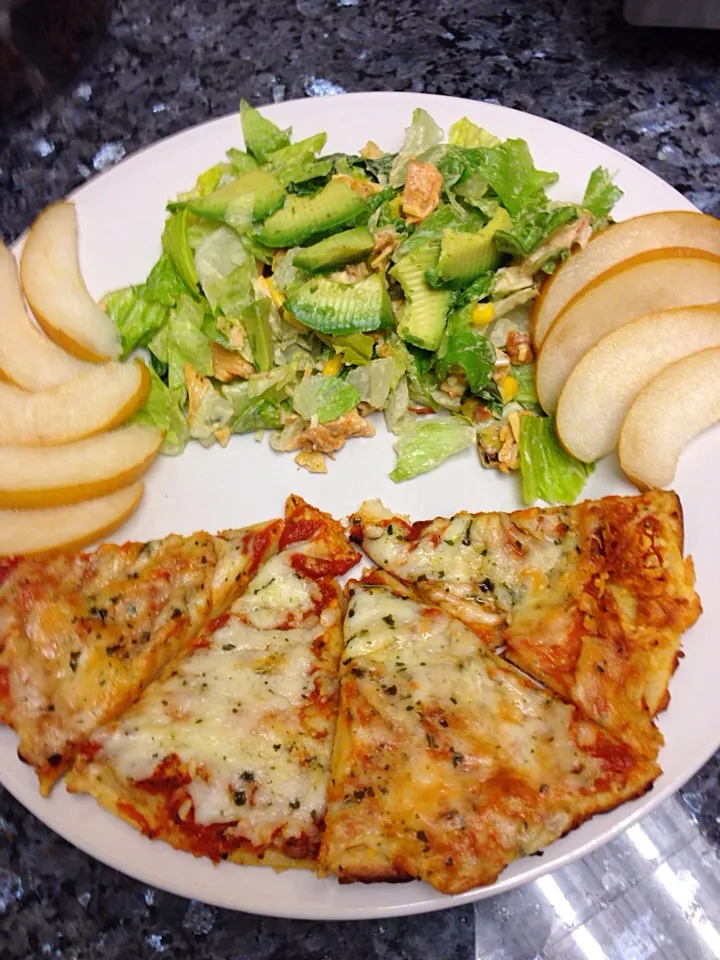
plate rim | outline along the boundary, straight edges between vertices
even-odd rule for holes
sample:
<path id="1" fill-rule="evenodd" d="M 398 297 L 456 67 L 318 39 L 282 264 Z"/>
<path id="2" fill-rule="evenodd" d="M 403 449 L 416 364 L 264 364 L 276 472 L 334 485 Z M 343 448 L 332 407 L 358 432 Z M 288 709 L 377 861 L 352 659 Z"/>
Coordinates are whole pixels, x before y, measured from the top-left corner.
<path id="1" fill-rule="evenodd" d="M 263 916 L 303 920 L 359 920 L 407 916 L 438 911 L 472 903 L 510 891 L 588 855 L 617 837 L 675 793 L 715 754 L 720 746 L 720 742 L 687 771 L 674 775 L 640 799 L 626 804 L 628 812 L 606 830 L 559 855 L 554 861 L 538 859 L 536 865 L 508 877 L 505 870 L 494 884 L 451 896 L 441 895 L 424 883 L 425 899 L 416 903 L 362 906 L 332 904 L 324 909 L 322 901 L 296 902 L 288 908 L 276 903 L 243 908 L 232 896 L 234 887 L 230 884 L 228 898 L 191 891 L 192 871 L 188 883 L 169 876 L 164 880 L 152 874 L 152 857 L 129 865 L 104 848 L 99 849 L 73 833 L 73 826 L 56 823 L 51 809 L 47 817 L 43 815 L 45 800 L 37 792 L 29 798 L 21 798 L 22 790 L 6 785 L 4 771 L 0 771 L 0 784 L 28 811 L 67 842 L 107 866 L 130 878 L 176 895 L 236 911 L 248 911 Z M 439 94 L 373 90 L 338 94 L 328 98 L 300 98 L 258 106 L 263 112 L 313 110 L 318 109 L 318 100 L 351 101 L 357 104 L 392 99 L 408 104 L 408 118 L 412 105 L 426 107 L 432 114 L 432 103 L 456 104 L 460 110 L 469 106 L 505 116 L 509 114 L 521 124 L 529 118 L 550 129 L 557 128 L 607 153 L 609 161 L 618 156 L 645 179 L 650 178 L 665 189 L 673 192 L 676 206 L 662 209 L 698 210 L 696 206 L 654 172 L 620 151 L 572 127 L 534 113 L 492 102 Z M 118 171 L 147 152 L 204 129 L 236 122 L 240 138 L 239 116 L 237 111 L 185 127 L 138 148 L 109 169 L 96 174 L 61 198 L 72 200 L 90 188 L 112 179 Z M 17 256 L 28 234 L 26 229 L 9 246 Z M 404 889 L 420 887 L 422 881 L 413 881 Z M 3 729 L 0 747 L 8 732 L 15 742 L 15 735 Z M 102 809 L 102 815 L 118 819 Z M 178 856 L 192 856 L 177 850 Z M 63 783 L 55 790 L 66 790 Z M 141 837 L 148 844 L 154 841 Z"/>

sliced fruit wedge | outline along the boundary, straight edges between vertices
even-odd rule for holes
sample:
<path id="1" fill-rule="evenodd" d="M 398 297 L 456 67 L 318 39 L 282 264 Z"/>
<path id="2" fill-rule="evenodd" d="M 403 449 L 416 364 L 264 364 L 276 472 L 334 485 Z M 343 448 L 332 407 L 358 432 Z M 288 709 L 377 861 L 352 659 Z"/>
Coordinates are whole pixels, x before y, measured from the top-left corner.
<path id="1" fill-rule="evenodd" d="M 641 489 L 668 487 L 673 482 L 680 455 L 689 442 L 703 431 L 720 420 L 720 348 L 711 348 L 688 356 L 668 367 L 648 384 L 632 405 L 623 423 L 618 446 L 619 462 L 629 479 Z"/>
<path id="2" fill-rule="evenodd" d="M 81 274 L 79 265 L 77 217 L 74 203 L 62 202 L 46 208 L 39 216 L 32 226 L 23 249 L 21 260 L 21 281 L 27 299 L 39 323 L 50 338 L 70 353 L 85 360 L 96 362 L 119 358 L 121 351 L 120 339 L 114 324 L 95 302 L 88 291 Z"/>
<path id="3" fill-rule="evenodd" d="M 720 256 L 685 248 L 674 248 L 647 252 L 625 261 L 603 274 L 582 290 L 569 302 L 549 331 L 538 355 L 536 369 L 536 388 L 539 401 L 547 413 L 554 413 L 562 388 L 577 363 L 600 339 L 620 327 L 643 316 L 672 308 L 720 301 Z"/>
<path id="4" fill-rule="evenodd" d="M 20 555 L 25 556 L 74 551 L 88 544 L 105 537 L 120 526 L 137 508 L 143 492 L 143 483 L 137 483 L 106 496 L 72 505 L 33 510 L 0 510 L 0 556 Z"/>
<path id="5" fill-rule="evenodd" d="M 0 447 L 0 508 L 15 508 L 26 509 L 66 505 L 106 495 L 137 481 L 146 471 L 157 455 L 163 436 L 162 432 L 154 428 L 140 425 L 131 425 L 109 432 L 61 446 L 40 448 L 7 446 Z"/>
<path id="6" fill-rule="evenodd" d="M 556 414 L 556 427 L 559 438 L 570 454 L 585 462 L 593 462 L 609 453 L 616 447 L 624 418 L 640 391 L 665 368 L 686 356 L 711 347 L 720 347 L 720 304 L 673 309 L 642 318 L 621 327 L 598 342 L 579 362 L 570 375 L 561 393 Z"/>
<path id="7" fill-rule="evenodd" d="M 28 393 L 12 385 L 0 383 L 0 444 L 34 446 L 65 444 L 120 426 L 142 407 L 150 391 L 150 376 L 146 365 L 139 360 L 129 364 L 114 363 L 103 365 L 89 365 L 89 372 L 51 390 L 33 393 Z"/>
<path id="8" fill-rule="evenodd" d="M 544 284 L 539 296 L 534 302 L 531 318 L 531 332 L 535 346 L 539 348 L 552 324 L 562 310 L 579 291 L 601 274 L 623 261 L 648 250 L 672 247 L 694 248 L 720 255 L 720 221 L 711 216 L 691 211 L 667 211 L 636 217 L 613 225 L 595 235 L 585 249 L 574 254 L 560 266 Z"/>
<path id="9" fill-rule="evenodd" d="M 14 256 L 4 245 L 0 244 L 0 356 L 0 378 L 15 384 L 25 390 L 34 391 L 45 390 L 66 382 L 89 370 L 90 366 L 67 353 L 46 337 L 31 320 L 26 311 Z"/>

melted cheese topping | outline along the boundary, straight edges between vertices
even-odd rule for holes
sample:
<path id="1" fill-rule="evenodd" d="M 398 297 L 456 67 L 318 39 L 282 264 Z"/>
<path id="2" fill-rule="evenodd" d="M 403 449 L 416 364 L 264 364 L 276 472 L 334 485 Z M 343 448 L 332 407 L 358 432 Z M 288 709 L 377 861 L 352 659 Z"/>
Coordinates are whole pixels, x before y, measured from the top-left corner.
<path id="1" fill-rule="evenodd" d="M 230 619 L 178 665 L 170 676 L 150 687 L 141 700 L 102 739 L 98 761 L 109 763 L 117 775 L 142 789 L 167 757 L 177 757 L 191 778 L 187 788 L 196 825 L 233 824 L 232 833 L 259 848 L 274 841 L 278 832 L 284 840 L 315 831 L 324 814 L 332 748 L 337 677 L 322 669 L 313 646 L 334 629 L 339 638 L 341 612 L 339 602 L 319 608 L 323 598 L 315 581 L 298 576 L 289 562 L 297 546 L 268 561 L 231 609 Z M 180 808 L 180 816 L 190 816 L 190 807 Z M 288 620 L 302 625 L 287 627 Z"/>
<path id="2" fill-rule="evenodd" d="M 587 715 L 646 755 L 655 756 L 663 740 L 652 719 L 668 702 L 668 683 L 676 664 L 683 630 L 693 623 L 700 611 L 691 562 L 682 560 L 682 512 L 675 494 L 656 490 L 639 497 L 615 498 L 544 510 L 531 509 L 512 514 L 463 514 L 412 526 L 403 518 L 393 517 L 377 502 L 365 503 L 359 513 L 365 551 L 386 570 L 415 585 L 422 597 L 442 607 L 471 627 L 490 649 L 503 649 L 504 656 L 563 697 L 578 705 Z"/>
<path id="3" fill-rule="evenodd" d="M 482 646 L 474 632 L 436 608 L 424 606 L 395 588 L 355 585 L 346 620 L 347 640 L 342 669 L 340 717 L 321 866 L 345 879 L 399 879 L 421 876 L 442 891 L 456 893 L 494 880 L 505 865 L 518 856 L 534 852 L 594 812 L 607 809 L 645 788 L 660 771 L 654 764 L 635 760 L 628 749 L 590 722 L 578 720 L 574 708 L 556 699 Z"/>

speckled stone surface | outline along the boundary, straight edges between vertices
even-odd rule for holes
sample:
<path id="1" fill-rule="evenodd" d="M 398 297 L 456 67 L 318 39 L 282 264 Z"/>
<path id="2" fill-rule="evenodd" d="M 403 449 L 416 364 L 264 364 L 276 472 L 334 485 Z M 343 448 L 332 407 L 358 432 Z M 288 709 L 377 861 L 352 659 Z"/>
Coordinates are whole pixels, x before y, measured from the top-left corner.
<path id="1" fill-rule="evenodd" d="M 275 0 L 271 3 L 150 0 L 118 0 L 106 35 L 80 72 L 44 104 L 0 127 L 0 228 L 6 241 L 17 237 L 43 206 L 139 148 L 205 119 L 234 110 L 241 95 L 254 103 L 347 91 L 397 89 L 487 99 L 557 120 L 615 147 L 658 173 L 704 210 L 720 216 L 720 33 L 642 31 L 624 25 L 615 0 L 516 0 L 512 3 L 411 0 Z M 215 909 L 146 888 L 79 853 L 46 829 L 0 788 L 0 956 L 3 960 L 152 958 L 214 960 L 470 960 L 654 960 L 659 957 L 700 959 L 720 956 L 720 761 L 716 756 L 681 793 L 626 836 L 581 863 L 515 893 L 471 907 L 416 918 L 348 924 L 323 924 L 270 920 Z M 635 849 L 642 851 L 642 865 L 631 866 Z"/>

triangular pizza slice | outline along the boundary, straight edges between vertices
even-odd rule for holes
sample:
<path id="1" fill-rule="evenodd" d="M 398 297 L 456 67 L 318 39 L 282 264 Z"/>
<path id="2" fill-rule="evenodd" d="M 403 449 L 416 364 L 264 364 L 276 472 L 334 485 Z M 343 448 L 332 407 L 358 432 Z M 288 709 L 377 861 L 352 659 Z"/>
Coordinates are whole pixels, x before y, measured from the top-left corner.
<path id="1" fill-rule="evenodd" d="M 653 760 L 639 757 L 623 743 L 486 648 L 474 632 L 439 608 L 420 601 L 415 592 L 381 571 L 372 571 L 360 581 L 349 581 L 339 712 L 325 830 L 320 855 L 320 873 L 337 875 L 341 882 L 423 879 L 442 892 L 456 894 L 493 881 L 511 860 L 536 852 L 592 816 L 646 792 L 661 770 Z"/>
<path id="2" fill-rule="evenodd" d="M 93 551 L 59 556 L 48 559 L 14 558 L 0 562 L 0 721 L 13 728 L 19 736 L 19 757 L 34 767 L 44 796 L 69 767 L 77 751 L 96 728 L 121 714 L 170 660 L 176 656 L 209 620 L 222 612 L 243 590 L 262 562 L 277 549 L 283 521 L 275 521 L 214 536 L 201 532 L 189 537 L 173 536 L 145 543 L 105 544 Z"/>
<path id="3" fill-rule="evenodd" d="M 96 732 L 67 776 L 67 786 L 73 792 L 86 792 L 149 836 L 195 854 L 279 868 L 298 866 L 314 867 L 323 828 L 337 710 L 338 667 L 342 649 L 343 593 L 335 577 L 346 573 L 361 557 L 350 545 L 339 523 L 296 497 L 290 497 L 279 553 L 262 566 L 242 596 L 198 637 L 190 653 L 171 666 L 118 721 Z"/>
<path id="4" fill-rule="evenodd" d="M 679 658 L 682 634 L 697 618 L 702 608 L 695 590 L 692 560 L 683 558 L 683 529 L 681 505 L 674 492 L 652 491 L 636 497 L 614 497 L 546 509 L 528 509 L 512 513 L 461 513 L 452 517 L 414 523 L 385 509 L 378 501 L 364 503 L 353 520 L 352 537 L 379 566 L 414 586 L 423 598 L 438 605 L 470 626 L 489 648 L 497 650 L 523 670 L 584 711 L 591 718 L 647 756 L 655 756 L 663 739 L 652 718 L 669 702 L 668 685 Z"/>

